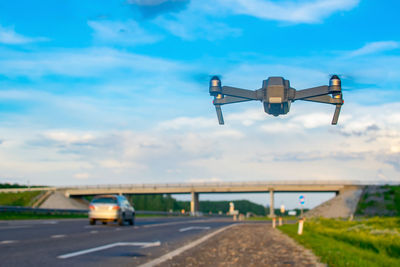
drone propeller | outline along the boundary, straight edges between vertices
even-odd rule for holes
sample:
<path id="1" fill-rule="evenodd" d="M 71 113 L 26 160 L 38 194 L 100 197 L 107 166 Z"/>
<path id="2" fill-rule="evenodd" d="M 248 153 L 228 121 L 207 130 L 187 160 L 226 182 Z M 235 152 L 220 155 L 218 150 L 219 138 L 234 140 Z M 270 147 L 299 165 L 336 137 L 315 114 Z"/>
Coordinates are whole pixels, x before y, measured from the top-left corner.
<path id="1" fill-rule="evenodd" d="M 220 105 L 215 105 L 217 115 L 218 119 L 220 125 L 223 125 L 224 123 L 223 115 L 222 114 L 222 110 Z"/>
<path id="2" fill-rule="evenodd" d="M 333 99 L 338 101 L 340 102 L 336 102 L 336 106 L 332 121 L 332 125 L 336 125 L 338 121 L 339 116 L 342 104 L 343 104 L 343 100 L 341 91 L 342 91 L 340 78 L 336 75 L 332 75 L 330 79 L 329 86 L 330 89 L 332 94 Z"/>

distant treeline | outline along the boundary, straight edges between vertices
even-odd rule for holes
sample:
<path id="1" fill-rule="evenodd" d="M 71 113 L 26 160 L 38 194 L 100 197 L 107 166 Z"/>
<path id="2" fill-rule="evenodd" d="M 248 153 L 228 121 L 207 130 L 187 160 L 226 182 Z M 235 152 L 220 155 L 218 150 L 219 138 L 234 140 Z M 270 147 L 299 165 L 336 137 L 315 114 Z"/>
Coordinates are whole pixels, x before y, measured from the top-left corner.
<path id="1" fill-rule="evenodd" d="M 0 189 L 18 188 L 38 187 L 43 187 L 41 186 L 32 186 L 22 185 L 15 183 L 13 184 L 9 183 L 0 183 Z"/>
<path id="2" fill-rule="evenodd" d="M 190 211 L 190 201 L 178 201 L 169 195 L 132 195 L 128 197 L 134 205 L 136 210 L 164 211 L 180 211 L 183 209 L 186 211 Z M 199 206 L 199 211 L 206 213 L 217 213 L 221 212 L 224 214 L 229 211 L 229 201 L 200 201 Z M 235 201 L 231 201 L 235 204 L 235 209 L 244 214 L 251 212 L 258 215 L 266 215 L 266 208 L 261 205 L 253 203 L 247 200 L 239 200 Z"/>

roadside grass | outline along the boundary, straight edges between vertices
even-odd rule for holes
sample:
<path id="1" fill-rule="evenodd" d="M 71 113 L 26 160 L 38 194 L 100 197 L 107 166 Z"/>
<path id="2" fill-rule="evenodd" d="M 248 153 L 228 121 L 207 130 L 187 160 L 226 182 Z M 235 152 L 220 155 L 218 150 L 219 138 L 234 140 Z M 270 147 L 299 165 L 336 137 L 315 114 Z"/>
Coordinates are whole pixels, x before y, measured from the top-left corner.
<path id="1" fill-rule="evenodd" d="M 25 191 L 27 192 L 9 193 L 0 193 L 0 205 L 9 206 L 24 206 L 24 207 L 32 205 L 35 200 L 42 192 L 43 191 Z"/>
<path id="2" fill-rule="evenodd" d="M 297 224 L 289 225 L 282 225 L 279 229 L 306 247 L 313 250 L 316 255 L 320 257 L 321 262 L 325 263 L 329 266 L 400 266 L 400 218 L 382 218 L 374 217 L 374 218 L 351 222 L 331 219 L 312 219 L 305 222 L 303 235 L 297 235 Z"/>

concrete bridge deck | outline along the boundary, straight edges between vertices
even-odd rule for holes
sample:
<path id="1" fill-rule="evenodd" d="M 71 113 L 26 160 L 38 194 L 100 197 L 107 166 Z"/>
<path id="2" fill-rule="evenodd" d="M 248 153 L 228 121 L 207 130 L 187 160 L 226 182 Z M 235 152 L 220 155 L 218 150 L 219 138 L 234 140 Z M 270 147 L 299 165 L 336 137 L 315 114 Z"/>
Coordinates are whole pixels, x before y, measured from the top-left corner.
<path id="1" fill-rule="evenodd" d="M 198 211 L 200 193 L 269 193 L 270 197 L 270 215 L 274 216 L 274 192 L 334 192 L 338 195 L 340 192 L 352 189 L 361 188 L 366 184 L 359 181 L 327 181 L 323 180 L 309 181 L 285 181 L 233 182 L 207 183 L 181 183 L 159 184 L 142 184 L 120 185 L 97 185 L 79 186 L 57 187 L 29 188 L 5 189 L 0 189 L 0 192 L 18 192 L 32 190 L 38 190 L 47 191 L 49 190 L 61 192 L 67 197 L 79 197 L 92 195 L 109 194 L 177 194 L 192 194 L 191 209 L 193 213 Z"/>

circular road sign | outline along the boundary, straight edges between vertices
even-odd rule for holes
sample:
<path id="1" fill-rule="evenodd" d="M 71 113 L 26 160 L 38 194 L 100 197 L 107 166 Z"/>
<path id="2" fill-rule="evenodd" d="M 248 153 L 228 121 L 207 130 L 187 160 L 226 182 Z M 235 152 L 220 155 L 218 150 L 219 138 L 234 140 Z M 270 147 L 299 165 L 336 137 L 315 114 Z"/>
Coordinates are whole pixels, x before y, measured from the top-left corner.
<path id="1" fill-rule="evenodd" d="M 299 196 L 299 201 L 301 205 L 304 205 L 305 203 L 305 197 L 302 195 Z"/>

